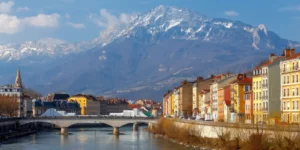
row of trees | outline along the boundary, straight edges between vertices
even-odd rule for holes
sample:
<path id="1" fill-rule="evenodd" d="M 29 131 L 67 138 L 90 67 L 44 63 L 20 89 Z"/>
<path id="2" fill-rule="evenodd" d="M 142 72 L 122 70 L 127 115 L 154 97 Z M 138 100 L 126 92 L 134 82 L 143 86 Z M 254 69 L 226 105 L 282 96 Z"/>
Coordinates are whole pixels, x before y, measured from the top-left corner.
<path id="1" fill-rule="evenodd" d="M 19 105 L 16 97 L 12 97 L 2 96 L 0 99 L 0 116 L 14 117 L 18 115 L 17 113 Z"/>

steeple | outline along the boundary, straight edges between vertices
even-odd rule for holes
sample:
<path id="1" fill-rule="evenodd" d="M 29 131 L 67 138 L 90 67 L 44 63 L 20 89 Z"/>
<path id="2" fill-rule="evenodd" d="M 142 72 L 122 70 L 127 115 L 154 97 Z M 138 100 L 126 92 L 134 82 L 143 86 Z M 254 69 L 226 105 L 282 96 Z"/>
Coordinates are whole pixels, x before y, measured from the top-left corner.
<path id="1" fill-rule="evenodd" d="M 15 85 L 15 87 L 23 88 L 21 76 L 20 71 L 20 69 L 18 68 L 16 76 Z"/>

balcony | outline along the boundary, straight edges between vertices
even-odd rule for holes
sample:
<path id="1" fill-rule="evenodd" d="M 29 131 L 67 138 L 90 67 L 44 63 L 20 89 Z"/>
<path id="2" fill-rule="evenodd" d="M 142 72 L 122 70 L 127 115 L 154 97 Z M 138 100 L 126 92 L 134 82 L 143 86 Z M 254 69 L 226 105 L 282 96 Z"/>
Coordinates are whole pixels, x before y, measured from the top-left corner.
<path id="1" fill-rule="evenodd" d="M 209 104 L 211 103 L 211 100 L 205 100 L 204 103 Z"/>
<path id="2" fill-rule="evenodd" d="M 268 88 L 268 84 L 262 84 L 262 88 Z"/>
<path id="3" fill-rule="evenodd" d="M 268 73 L 262 73 L 263 78 L 264 77 L 268 76 Z"/>
<path id="4" fill-rule="evenodd" d="M 218 109 L 216 108 L 212 108 L 212 111 L 218 111 Z"/>
<path id="5" fill-rule="evenodd" d="M 263 100 L 267 100 L 268 98 L 268 96 L 261 96 L 262 101 Z"/>
<path id="6" fill-rule="evenodd" d="M 299 71 L 300 69 L 297 65 L 293 67 L 290 67 L 281 69 L 281 73 L 289 73 L 290 72 Z"/>
<path id="7" fill-rule="evenodd" d="M 266 112 L 268 111 L 268 108 L 261 108 L 261 111 Z"/>

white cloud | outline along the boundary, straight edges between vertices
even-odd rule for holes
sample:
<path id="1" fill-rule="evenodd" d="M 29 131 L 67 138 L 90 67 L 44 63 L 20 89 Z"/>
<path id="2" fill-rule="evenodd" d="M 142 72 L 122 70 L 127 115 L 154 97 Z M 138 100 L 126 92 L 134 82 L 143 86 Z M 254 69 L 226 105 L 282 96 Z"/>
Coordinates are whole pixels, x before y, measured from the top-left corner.
<path id="1" fill-rule="evenodd" d="M 14 4 L 14 2 L 13 1 L 10 1 L 6 2 L 1 2 L 0 5 L 0 13 L 7 13 L 11 12 L 12 8 Z"/>
<path id="2" fill-rule="evenodd" d="M 106 28 L 108 31 L 112 31 L 119 27 L 120 26 L 124 25 L 128 25 L 132 20 L 130 16 L 124 13 L 122 13 L 119 17 L 110 13 L 105 9 L 101 9 L 100 12 L 100 16 L 94 15 L 92 14 L 89 16 L 91 20 L 99 26 L 102 27 Z"/>
<path id="3" fill-rule="evenodd" d="M 20 30 L 21 26 L 21 21 L 15 16 L 10 16 L 6 14 L 0 14 L 0 33 L 12 34 L 18 32 Z"/>
<path id="4" fill-rule="evenodd" d="M 18 12 L 25 12 L 31 10 L 26 6 L 22 7 L 19 7 L 15 10 Z"/>
<path id="5" fill-rule="evenodd" d="M 223 13 L 227 16 L 239 16 L 239 13 L 235 11 L 231 10 L 230 11 L 226 11 Z"/>
<path id="6" fill-rule="evenodd" d="M 31 26 L 40 27 L 54 27 L 58 26 L 60 17 L 60 15 L 55 13 L 53 14 L 48 15 L 44 14 L 38 14 L 37 16 L 24 18 L 25 25 L 26 24 L 27 24 Z"/>
<path id="7" fill-rule="evenodd" d="M 67 22 L 67 26 L 68 25 L 76 29 L 81 29 L 85 28 L 85 25 L 80 23 L 77 23 Z"/>
<path id="8" fill-rule="evenodd" d="M 40 27 L 54 27 L 58 26 L 59 22 L 60 15 L 58 14 L 44 15 L 46 14 L 39 14 L 36 16 L 23 18 L 19 18 L 16 16 L 5 14 L 0 14 L 0 33 L 11 34 L 13 34 L 19 31 L 23 28 L 27 26 Z"/>
<path id="9" fill-rule="evenodd" d="M 14 12 L 22 12 L 27 11 L 30 9 L 26 6 L 22 7 L 18 7 L 14 10 L 13 11 L 14 2 L 12 1 L 8 1 L 6 2 L 0 2 L 0 33 L 9 34 L 13 34 L 21 30 L 25 27 L 29 26 L 36 27 L 57 27 L 59 24 L 60 15 L 56 13 L 50 14 L 51 15 L 43 14 L 39 14 L 35 16 L 33 16 L 22 18 L 17 18 L 19 17 L 11 14 L 9 13 Z"/>
<path id="10" fill-rule="evenodd" d="M 300 5 L 295 5 L 297 6 L 289 6 L 278 9 L 281 11 L 300 11 Z"/>

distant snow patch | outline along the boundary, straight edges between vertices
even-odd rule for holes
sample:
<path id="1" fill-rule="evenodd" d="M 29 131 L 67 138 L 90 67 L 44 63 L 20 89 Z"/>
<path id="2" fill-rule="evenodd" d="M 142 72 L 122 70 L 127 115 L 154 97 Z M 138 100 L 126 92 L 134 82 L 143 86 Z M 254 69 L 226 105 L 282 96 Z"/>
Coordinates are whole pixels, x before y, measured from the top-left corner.
<path id="1" fill-rule="evenodd" d="M 214 24 L 221 25 L 227 28 L 231 28 L 233 24 L 232 22 L 214 22 Z"/>
<path id="2" fill-rule="evenodd" d="M 267 31 L 268 33 L 266 26 L 264 24 L 260 24 L 259 26 L 258 24 L 258 27 L 261 31 L 262 29 L 265 34 L 266 35 L 267 35 Z"/>
<path id="3" fill-rule="evenodd" d="M 166 31 L 178 25 L 183 21 L 181 20 L 170 20 L 169 22 L 169 26 L 167 27 L 165 31 Z"/>
<path id="4" fill-rule="evenodd" d="M 172 74 L 175 75 L 176 75 L 184 71 L 189 70 L 194 68 L 195 67 L 190 67 L 188 68 L 184 68 Z"/>
<path id="5" fill-rule="evenodd" d="M 201 32 L 205 26 L 205 24 L 201 25 L 200 28 L 195 32 Z"/>

